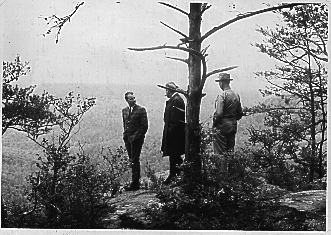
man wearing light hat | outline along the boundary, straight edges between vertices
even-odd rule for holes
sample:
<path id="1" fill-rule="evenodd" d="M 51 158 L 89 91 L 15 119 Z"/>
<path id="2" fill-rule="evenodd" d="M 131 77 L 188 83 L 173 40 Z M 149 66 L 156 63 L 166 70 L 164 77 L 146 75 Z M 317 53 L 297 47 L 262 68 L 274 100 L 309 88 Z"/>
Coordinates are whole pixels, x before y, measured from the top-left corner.
<path id="1" fill-rule="evenodd" d="M 164 113 L 164 125 L 162 141 L 161 150 L 163 152 L 163 156 L 169 156 L 170 169 L 170 173 L 166 180 L 163 183 L 166 185 L 172 182 L 180 173 L 179 167 L 183 162 L 181 155 L 185 154 L 185 104 L 181 96 L 175 90 L 179 87 L 173 82 L 168 82 L 165 86 L 159 85 L 158 86 L 166 89 L 166 96 L 170 99 L 166 101 L 166 105 Z"/>
<path id="2" fill-rule="evenodd" d="M 214 152 L 215 155 L 220 155 L 223 161 L 222 164 L 222 172 L 227 176 L 228 170 L 228 153 L 233 153 L 235 144 L 235 136 L 237 132 L 237 120 L 241 119 L 243 115 L 242 108 L 239 95 L 232 90 L 230 86 L 230 83 L 233 79 L 230 78 L 230 74 L 224 73 L 220 73 L 218 79 L 214 81 L 219 83 L 220 88 L 222 91 L 217 97 L 215 104 L 215 112 L 213 116 L 213 126 L 216 130 L 216 135 L 215 133 L 213 142 Z"/>

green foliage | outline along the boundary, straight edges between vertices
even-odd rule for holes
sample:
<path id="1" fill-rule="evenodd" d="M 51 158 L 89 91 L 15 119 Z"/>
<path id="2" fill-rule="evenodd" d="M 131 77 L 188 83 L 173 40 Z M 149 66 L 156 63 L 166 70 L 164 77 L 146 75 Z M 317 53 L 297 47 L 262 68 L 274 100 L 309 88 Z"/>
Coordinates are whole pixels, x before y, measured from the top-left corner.
<path id="1" fill-rule="evenodd" d="M 39 160 L 40 171 L 30 174 L 29 181 L 32 186 L 32 190 L 28 196 L 30 203 L 22 207 L 15 205 L 6 206 L 9 213 L 7 220 L 9 222 L 8 227 L 48 228 L 103 228 L 102 218 L 106 215 L 112 213 L 116 210 L 108 201 L 117 194 L 120 178 L 128 169 L 128 161 L 127 157 L 124 153 L 123 148 L 120 147 L 114 151 L 108 151 L 99 156 L 99 159 L 93 159 L 83 153 L 78 153 L 70 162 L 60 181 L 57 183 L 55 192 L 52 192 L 53 175 L 48 168 L 46 168 L 41 159 Z"/>
<path id="2" fill-rule="evenodd" d="M 252 200 L 254 197 L 253 192 L 259 183 L 259 181 L 254 174 L 248 174 L 249 169 L 247 168 L 249 160 L 244 153 L 232 157 L 231 173 L 229 177 L 224 177 L 219 170 L 220 159 L 210 153 L 210 145 L 212 138 L 212 132 L 208 129 L 202 129 L 201 136 L 202 160 L 203 164 L 202 177 L 197 180 L 188 179 L 186 176 L 179 178 L 177 182 L 173 183 L 171 187 L 160 188 L 158 192 L 159 203 L 146 210 L 152 220 L 148 228 L 155 229 L 240 229 L 235 219 L 242 213 L 244 208 L 250 207 L 254 204 Z M 181 167 L 184 172 L 191 169 L 192 164 L 186 162 Z"/>
<path id="3" fill-rule="evenodd" d="M 20 56 L 18 54 L 13 62 L 7 62 L 3 61 L 3 83 L 7 84 L 18 80 L 21 76 L 25 75 L 30 71 L 30 67 L 27 65 L 30 63 L 26 62 L 21 62 Z"/>
<path id="4" fill-rule="evenodd" d="M 28 137 L 43 149 L 44 154 L 40 155 L 36 163 L 37 171 L 31 174 L 28 179 L 31 189 L 27 196 L 29 204 L 22 206 L 8 206 L 9 216 L 6 220 L 11 222 L 8 226 L 21 227 L 52 228 L 98 228 L 102 227 L 101 218 L 106 214 L 113 212 L 114 208 L 109 204 L 108 200 L 116 195 L 121 177 L 128 169 L 128 159 L 122 146 L 115 151 L 109 149 L 100 151 L 99 159 L 93 158 L 84 153 L 83 148 L 79 143 L 80 151 L 73 152 L 70 148 L 70 140 L 79 130 L 79 124 L 83 116 L 95 103 L 95 98 L 90 98 L 84 99 L 79 96 L 75 97 L 71 91 L 64 99 L 58 99 L 53 97 L 51 103 L 53 113 L 56 118 L 52 134 L 39 139 L 33 130 L 27 131 Z"/>
<path id="5" fill-rule="evenodd" d="M 2 94 L 2 134 L 4 134 L 8 128 L 15 129 L 21 131 L 29 131 L 34 130 L 35 134 L 42 134 L 47 133 L 51 124 L 54 120 L 53 114 L 49 109 L 52 96 L 45 92 L 41 95 L 33 94 L 35 86 L 31 86 L 23 88 L 13 84 L 15 82 L 22 76 L 26 75 L 30 71 L 29 62 L 22 62 L 18 54 L 13 62 L 3 62 Z"/>
<path id="6" fill-rule="evenodd" d="M 146 188 L 147 188 L 154 191 L 159 191 L 161 189 L 163 180 L 164 180 L 161 176 L 157 176 L 156 172 L 155 171 L 148 162 L 147 160 L 146 163 L 146 176 L 149 180 L 151 182 L 146 182 L 147 186 Z"/>
<path id="7" fill-rule="evenodd" d="M 266 114 L 263 128 L 258 128 L 251 125 L 248 129 L 250 136 L 248 141 L 256 147 L 252 150 L 253 158 L 255 163 L 254 168 L 255 171 L 259 171 L 267 179 L 268 183 L 283 187 L 289 190 L 293 190 L 306 189 L 309 184 L 308 180 L 309 171 L 309 167 L 311 159 L 311 150 L 310 141 L 306 137 L 306 133 L 310 131 L 307 128 L 309 118 L 306 117 L 310 115 L 303 109 L 295 110 L 281 109 L 268 109 Z M 319 170 L 317 166 L 314 169 L 317 173 Z M 325 174 L 325 167 L 322 173 Z"/>
<path id="8" fill-rule="evenodd" d="M 327 24 L 328 14 L 328 10 L 325 4 L 306 4 L 301 6 L 297 6 L 289 10 L 280 10 L 279 13 L 284 20 L 284 25 L 277 25 L 275 30 L 266 29 L 260 27 L 257 31 L 261 33 L 265 38 L 264 42 L 256 44 L 260 51 L 277 60 L 281 64 L 275 66 L 275 70 L 265 71 L 256 73 L 257 76 L 265 78 L 269 85 L 266 89 L 260 91 L 265 96 L 274 95 L 284 101 L 276 107 L 260 107 L 261 111 L 273 112 L 269 116 L 275 118 L 279 118 L 279 123 L 275 120 L 270 120 L 266 124 L 270 127 L 278 129 L 281 121 L 286 124 L 281 127 L 283 134 L 284 132 L 282 144 L 292 140 L 296 136 L 306 142 L 306 145 L 299 150 L 289 149 L 290 153 L 294 159 L 305 167 L 309 165 L 309 181 L 311 184 L 316 177 L 315 172 L 318 178 L 322 178 L 325 174 L 326 148 L 327 112 L 327 76 L 326 63 L 328 60 L 328 55 L 326 47 L 328 39 L 328 28 Z M 280 119 L 286 117 L 293 118 L 293 116 L 297 116 L 293 121 Z M 274 109 L 281 109 L 283 110 L 278 117 Z M 304 154 L 304 149 L 309 149 L 309 155 Z M 295 154 L 301 156 L 301 158 L 294 156 Z M 255 132 L 253 136 L 259 136 Z M 286 147 L 281 147 L 282 151 Z M 286 116 L 285 111 L 288 112 Z"/>
<path id="9" fill-rule="evenodd" d="M 265 43 L 261 44 L 257 43 L 256 45 L 261 51 L 278 60 L 285 63 L 286 67 L 279 67 L 278 69 L 284 72 L 293 72 L 293 65 L 302 65 L 308 63 L 307 57 L 311 57 L 317 60 L 327 62 L 327 56 L 326 43 L 328 39 L 328 28 L 327 24 L 328 14 L 328 10 L 326 4 L 304 4 L 306 5 L 297 6 L 291 9 L 283 9 L 278 11 L 278 12 L 284 20 L 284 24 L 278 25 L 275 31 L 271 31 L 270 29 L 260 28 L 256 30 L 266 37 Z M 270 71 L 268 75 L 274 75 L 278 74 Z M 297 76 L 294 78 L 301 80 Z"/>
<path id="10" fill-rule="evenodd" d="M 243 176 L 238 176 L 231 175 L 231 178 L 227 180 L 223 176 L 219 174 L 219 170 L 216 170 L 217 166 L 217 160 L 213 159 L 208 163 L 214 162 L 215 169 L 209 172 L 208 176 L 204 175 L 205 178 L 202 184 L 197 184 L 193 190 L 190 185 L 181 185 L 181 187 L 176 187 L 159 194 L 162 205 L 162 214 L 163 218 L 157 218 L 156 221 L 164 221 L 163 227 L 167 227 L 174 223 L 173 229 L 243 229 L 236 223 L 248 222 L 243 218 L 239 219 L 243 212 L 249 208 L 253 209 L 254 204 L 253 197 L 253 189 L 256 187 L 258 180 L 248 181 L 243 181 Z"/>
<path id="11" fill-rule="evenodd" d="M 266 195 L 280 196 L 271 192 L 265 185 L 262 172 L 255 171 L 256 163 L 252 157 L 254 153 L 248 148 L 243 148 L 228 156 L 230 158 L 229 173 L 227 177 L 220 172 L 220 166 L 221 160 L 210 152 L 210 145 L 213 133 L 208 129 L 202 129 L 202 160 L 203 164 L 202 171 L 202 177 L 200 181 L 195 180 L 193 184 L 183 177 L 169 187 L 161 187 L 158 193 L 159 203 L 155 203 L 145 210 L 149 217 L 148 223 L 144 228 L 151 229 L 174 230 L 249 230 L 271 231 L 308 230 L 313 228 L 321 230 L 325 229 L 325 218 L 322 216 L 298 211 L 294 209 L 278 205 L 276 201 L 270 200 L 264 200 Z M 190 164 L 184 164 L 181 168 L 190 168 Z M 314 217 L 316 220 L 316 226 L 314 223 Z"/>
<path id="12" fill-rule="evenodd" d="M 126 150 L 121 146 L 115 150 L 109 149 L 111 148 L 103 149 L 99 155 L 103 158 L 101 159 L 95 159 L 94 161 L 104 170 L 108 172 L 107 182 L 111 184 L 112 185 L 111 192 L 111 196 L 115 196 L 119 189 L 120 184 L 122 184 L 126 180 L 123 178 L 129 170 L 130 166 L 129 159 Z"/>

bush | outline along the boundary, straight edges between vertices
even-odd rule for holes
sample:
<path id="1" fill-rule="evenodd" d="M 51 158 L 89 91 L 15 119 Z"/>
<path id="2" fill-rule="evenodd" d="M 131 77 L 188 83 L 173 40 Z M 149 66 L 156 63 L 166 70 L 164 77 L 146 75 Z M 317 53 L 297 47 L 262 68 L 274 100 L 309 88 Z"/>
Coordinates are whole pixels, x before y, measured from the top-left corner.
<path id="1" fill-rule="evenodd" d="M 77 154 L 70 163 L 59 179 L 56 185 L 56 191 L 53 193 L 51 188 L 53 177 L 49 170 L 45 169 L 30 175 L 29 179 L 32 189 L 28 196 L 29 203 L 22 207 L 12 205 L 7 207 L 8 214 L 6 221 L 10 222 L 6 227 L 43 228 L 74 228 L 78 229 L 87 228 L 103 228 L 102 220 L 105 215 L 115 212 L 115 208 L 109 203 L 109 199 L 115 196 L 121 180 L 121 176 L 128 170 L 128 160 L 122 147 L 114 151 L 109 151 L 100 156 L 98 160 L 92 159 L 84 154 Z M 38 165 L 43 165 L 40 161 Z"/>
<path id="2" fill-rule="evenodd" d="M 38 129 L 27 130 L 28 137 L 43 149 L 44 154 L 38 158 L 36 165 L 38 170 L 30 175 L 28 179 L 31 189 L 27 196 L 28 203 L 21 208 L 14 206 L 8 207 L 9 212 L 6 221 L 10 221 L 9 227 L 48 228 L 93 228 L 102 227 L 101 221 L 103 214 L 112 212 L 115 209 L 108 203 L 108 199 L 116 195 L 122 175 L 128 170 L 128 159 L 122 146 L 114 152 L 110 150 L 101 152 L 96 160 L 84 153 L 83 148 L 79 143 L 79 152 L 69 148 L 72 137 L 80 130 L 79 125 L 85 113 L 95 105 L 95 98 L 83 98 L 78 94 L 76 98 L 71 91 L 64 99 L 52 97 L 51 103 L 53 109 L 53 113 L 56 120 L 51 119 L 52 134 L 42 138 L 38 138 Z"/>
<path id="3" fill-rule="evenodd" d="M 203 168 L 202 177 L 199 183 L 191 184 L 183 177 L 169 187 L 161 187 L 157 196 L 160 200 L 160 204 L 155 204 L 153 207 L 146 209 L 147 214 L 152 218 L 148 228 L 153 229 L 235 229 L 244 228 L 244 224 L 251 224 L 243 214 L 247 214 L 247 210 L 254 210 L 258 204 L 254 201 L 255 193 L 260 182 L 257 176 L 251 173 L 247 165 L 247 160 L 244 153 L 237 153 L 233 157 L 231 173 L 227 179 L 218 171 L 219 160 L 216 156 L 206 154 L 202 156 Z M 191 165 L 186 163 L 182 165 L 182 169 L 189 168 Z"/>
<path id="4" fill-rule="evenodd" d="M 148 189 L 155 191 L 159 191 L 161 189 L 163 180 L 163 176 L 162 178 L 160 174 L 158 177 L 155 171 L 150 165 L 148 161 L 146 161 L 146 171 L 145 169 L 147 179 L 143 180 L 143 184 L 147 190 Z"/>
<path id="5" fill-rule="evenodd" d="M 209 130 L 202 133 L 202 152 L 201 156 L 202 162 L 202 177 L 198 179 L 188 179 L 184 176 L 178 178 L 178 181 L 166 187 L 160 187 L 157 196 L 160 202 L 153 205 L 146 209 L 149 220 L 146 229 L 179 230 L 254 230 L 266 231 L 293 230 L 304 231 L 312 228 L 325 229 L 325 224 L 323 220 L 323 216 L 320 218 L 313 213 L 300 212 L 293 208 L 279 205 L 276 200 L 272 200 L 263 196 L 272 194 L 278 196 L 286 191 L 275 186 L 277 192 L 271 192 L 270 188 L 263 186 L 268 185 L 265 178 L 265 172 L 257 169 L 251 148 L 246 148 L 240 149 L 236 152 L 227 156 L 230 160 L 228 176 L 224 176 L 220 170 L 221 159 L 211 153 L 209 145 L 211 141 Z M 190 171 L 192 166 L 186 162 L 181 167 L 184 172 Z M 318 217 L 317 221 L 313 219 Z"/>
<path id="6" fill-rule="evenodd" d="M 234 170 L 227 179 L 221 176 L 217 168 L 211 169 L 218 164 L 213 156 L 204 160 L 209 162 L 209 169 L 200 184 L 190 185 L 185 181 L 185 177 L 180 179 L 169 187 L 161 187 L 157 196 L 160 202 L 153 205 L 145 210 L 149 218 L 147 229 L 178 230 L 248 230 L 271 231 L 290 231 L 325 230 L 325 216 L 314 213 L 297 211 L 296 209 L 279 205 L 276 200 L 266 198 L 262 195 L 268 195 L 270 189 L 262 187 L 263 183 L 263 179 L 257 174 L 251 172 L 244 156 L 244 152 L 237 152 L 234 156 Z"/>

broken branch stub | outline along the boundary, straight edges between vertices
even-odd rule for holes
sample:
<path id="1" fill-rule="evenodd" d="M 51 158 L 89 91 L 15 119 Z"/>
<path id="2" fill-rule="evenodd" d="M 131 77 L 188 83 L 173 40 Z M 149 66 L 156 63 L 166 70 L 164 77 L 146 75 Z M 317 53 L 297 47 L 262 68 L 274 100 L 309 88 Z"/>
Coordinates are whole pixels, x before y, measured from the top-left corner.
<path id="1" fill-rule="evenodd" d="M 189 16 L 189 13 L 188 13 L 183 10 L 171 5 L 167 3 L 161 2 L 158 3 L 161 4 L 176 10 L 188 16 Z"/>

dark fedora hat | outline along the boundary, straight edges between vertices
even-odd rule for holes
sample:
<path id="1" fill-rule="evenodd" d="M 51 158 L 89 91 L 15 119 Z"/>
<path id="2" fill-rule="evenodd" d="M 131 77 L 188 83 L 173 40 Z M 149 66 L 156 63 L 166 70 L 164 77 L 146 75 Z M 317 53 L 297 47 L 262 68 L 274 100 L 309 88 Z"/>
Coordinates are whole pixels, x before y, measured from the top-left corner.
<path id="1" fill-rule="evenodd" d="M 224 81 L 230 81 L 234 80 L 230 78 L 230 74 L 226 73 L 220 73 L 218 77 L 219 78 L 215 80 L 215 82 Z"/>
<path id="2" fill-rule="evenodd" d="M 165 86 L 161 85 L 158 85 L 159 87 L 172 90 L 177 90 L 177 88 L 180 88 L 173 82 L 167 82 Z"/>

